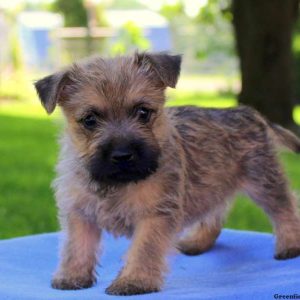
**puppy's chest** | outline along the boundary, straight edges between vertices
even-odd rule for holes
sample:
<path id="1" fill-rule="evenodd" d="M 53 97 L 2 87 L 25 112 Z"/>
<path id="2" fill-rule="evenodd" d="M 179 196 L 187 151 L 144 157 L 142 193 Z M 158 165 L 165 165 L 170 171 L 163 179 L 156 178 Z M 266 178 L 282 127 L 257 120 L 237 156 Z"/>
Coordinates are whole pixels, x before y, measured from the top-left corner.
<path id="1" fill-rule="evenodd" d="M 82 208 L 86 217 L 95 221 L 99 227 L 112 233 L 113 235 L 118 236 L 122 235 L 131 236 L 133 231 L 136 218 L 136 214 L 133 207 L 129 207 L 127 201 L 121 197 L 96 197 Z"/>
<path id="2" fill-rule="evenodd" d="M 123 191 L 118 191 L 109 193 L 105 196 L 101 194 L 94 197 L 87 202 L 82 208 L 86 216 L 96 222 L 100 228 L 104 229 L 110 232 L 116 236 L 124 235 L 129 237 L 132 235 L 136 222 L 143 212 L 143 200 L 134 193 L 130 193 L 125 190 L 121 190 Z"/>

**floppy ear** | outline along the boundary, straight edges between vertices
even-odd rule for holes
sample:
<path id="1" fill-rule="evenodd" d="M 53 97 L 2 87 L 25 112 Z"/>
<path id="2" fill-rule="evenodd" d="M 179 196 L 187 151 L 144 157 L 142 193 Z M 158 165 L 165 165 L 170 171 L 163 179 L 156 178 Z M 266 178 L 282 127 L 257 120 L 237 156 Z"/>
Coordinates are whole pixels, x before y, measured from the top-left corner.
<path id="1" fill-rule="evenodd" d="M 63 96 L 62 94 L 64 88 L 66 84 L 69 79 L 68 76 L 68 72 L 64 71 L 66 72 L 61 72 L 50 75 L 39 80 L 34 83 L 37 92 L 43 106 L 49 115 L 50 114 L 54 111 L 59 99 Z"/>
<path id="2" fill-rule="evenodd" d="M 179 77 L 181 66 L 181 62 L 182 58 L 181 55 L 172 55 L 163 52 L 155 54 L 153 53 L 148 53 L 135 53 L 135 62 L 140 66 L 146 69 L 150 69 L 154 70 L 156 74 L 161 80 L 165 87 L 170 87 L 175 88 L 177 82 Z"/>

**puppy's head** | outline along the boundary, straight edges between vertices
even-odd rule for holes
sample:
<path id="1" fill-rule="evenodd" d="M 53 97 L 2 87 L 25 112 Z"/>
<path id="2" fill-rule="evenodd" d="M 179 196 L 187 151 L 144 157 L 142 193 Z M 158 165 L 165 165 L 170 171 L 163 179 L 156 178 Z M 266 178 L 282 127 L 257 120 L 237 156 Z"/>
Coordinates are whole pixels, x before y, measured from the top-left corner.
<path id="1" fill-rule="evenodd" d="M 167 126 L 163 108 L 165 99 L 164 92 L 167 87 L 175 87 L 180 71 L 181 57 L 161 53 L 157 54 L 141 53 L 131 56 L 119 57 L 112 59 L 93 58 L 74 65 L 68 69 L 46 77 L 36 82 L 35 86 L 42 103 L 48 113 L 52 113 L 57 105 L 61 106 L 67 121 L 67 131 L 77 152 L 84 160 L 93 180 L 110 184 L 127 183 L 144 179 L 156 171 L 159 163 L 160 146 L 163 142 Z"/>

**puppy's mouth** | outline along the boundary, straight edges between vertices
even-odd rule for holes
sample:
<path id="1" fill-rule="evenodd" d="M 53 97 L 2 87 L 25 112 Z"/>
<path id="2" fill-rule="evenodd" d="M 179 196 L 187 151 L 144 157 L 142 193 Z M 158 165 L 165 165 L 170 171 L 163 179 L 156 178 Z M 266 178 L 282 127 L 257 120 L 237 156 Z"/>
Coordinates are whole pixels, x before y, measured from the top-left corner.
<path id="1" fill-rule="evenodd" d="M 107 183 L 111 184 L 120 183 L 124 183 L 137 182 L 143 180 L 144 180 L 154 173 L 155 173 L 158 167 L 158 164 L 152 164 L 154 165 L 150 166 L 146 169 L 140 169 L 135 167 L 125 166 L 120 167 L 119 170 L 116 170 L 99 178 L 94 178 L 98 181 Z"/>
<path id="2" fill-rule="evenodd" d="M 89 166 L 90 175 L 92 180 L 97 182 L 112 186 L 134 182 L 138 182 L 146 179 L 157 171 L 159 165 L 158 161 L 159 153 L 157 150 L 153 151 L 147 150 L 149 151 L 144 151 L 142 155 L 135 155 L 133 159 L 120 160 L 116 162 L 109 159 L 105 156 L 97 154 L 91 159 Z"/>

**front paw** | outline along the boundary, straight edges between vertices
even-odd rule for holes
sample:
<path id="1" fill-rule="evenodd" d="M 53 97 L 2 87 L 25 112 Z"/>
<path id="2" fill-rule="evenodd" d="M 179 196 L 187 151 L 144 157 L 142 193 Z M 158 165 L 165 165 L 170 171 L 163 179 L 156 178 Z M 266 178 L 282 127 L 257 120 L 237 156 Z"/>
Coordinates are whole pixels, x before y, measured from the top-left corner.
<path id="1" fill-rule="evenodd" d="M 180 240 L 177 245 L 177 249 L 182 253 L 189 256 L 194 256 L 199 255 L 207 251 L 211 246 L 205 248 L 202 246 L 193 241 L 185 240 Z"/>
<path id="2" fill-rule="evenodd" d="M 54 277 L 51 282 L 51 284 L 52 288 L 56 289 L 65 290 L 76 290 L 88 288 L 92 286 L 95 282 L 96 281 L 94 278 L 88 277 L 76 278 L 58 277 Z"/>
<path id="3" fill-rule="evenodd" d="M 107 294 L 112 295 L 134 295 L 150 293 L 157 292 L 161 289 L 156 285 L 152 283 L 148 280 L 136 279 L 132 279 L 124 277 L 125 278 L 117 278 L 105 291 Z"/>
<path id="4" fill-rule="evenodd" d="M 298 248 L 294 247 L 296 248 L 291 248 L 285 249 L 275 254 L 275 259 L 280 260 L 282 260 L 294 258 L 300 256 L 300 247 Z"/>

